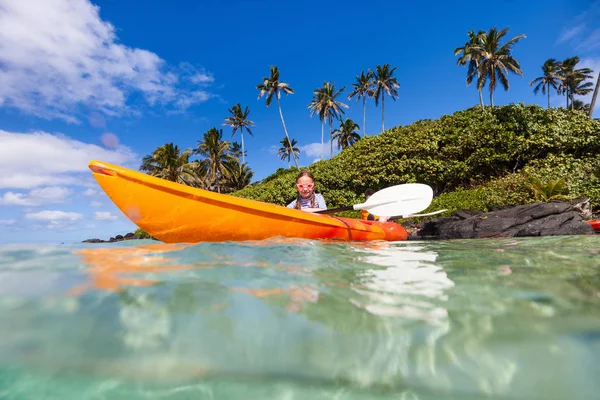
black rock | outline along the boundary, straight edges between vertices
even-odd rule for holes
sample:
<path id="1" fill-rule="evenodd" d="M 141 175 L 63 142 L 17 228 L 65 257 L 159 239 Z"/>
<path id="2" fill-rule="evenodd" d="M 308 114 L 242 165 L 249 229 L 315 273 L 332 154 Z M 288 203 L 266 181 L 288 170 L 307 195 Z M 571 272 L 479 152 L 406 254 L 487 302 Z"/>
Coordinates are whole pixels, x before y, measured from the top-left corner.
<path id="1" fill-rule="evenodd" d="M 454 213 L 452 217 L 434 219 L 426 222 L 417 233 L 417 237 L 421 239 L 429 238 L 436 239 L 455 239 L 497 237 L 545 236 L 566 235 L 594 234 L 594 231 L 589 224 L 584 221 L 582 215 L 581 203 L 573 204 L 569 202 L 551 201 L 553 202 L 543 202 L 511 207 L 489 212 L 479 212 L 468 210 L 460 210 Z"/>
<path id="2" fill-rule="evenodd" d="M 96 238 L 91 238 L 93 239 L 89 239 L 82 241 L 85 243 L 99 243 L 104 242 L 100 239 Z"/>
<path id="3" fill-rule="evenodd" d="M 139 235 L 130 232 L 125 235 L 117 235 L 114 237 L 110 237 L 109 240 L 103 240 L 96 238 L 84 240 L 81 242 L 86 243 L 110 243 L 117 242 L 125 240 L 131 240 L 140 239 Z"/>

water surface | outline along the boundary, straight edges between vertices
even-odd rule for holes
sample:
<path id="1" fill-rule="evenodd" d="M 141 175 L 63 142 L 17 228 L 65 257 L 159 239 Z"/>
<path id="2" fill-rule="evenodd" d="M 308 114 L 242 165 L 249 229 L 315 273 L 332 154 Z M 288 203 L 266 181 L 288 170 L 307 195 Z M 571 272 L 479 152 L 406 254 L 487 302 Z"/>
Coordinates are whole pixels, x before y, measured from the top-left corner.
<path id="1" fill-rule="evenodd" d="M 279 239 L 256 242 L 170 245 L 149 241 L 133 241 L 110 244 L 36 245 L 0 245 L 0 399 L 393 399 L 592 399 L 600 392 L 600 236 L 587 236 L 388 243 L 382 242 L 358 243 Z"/>

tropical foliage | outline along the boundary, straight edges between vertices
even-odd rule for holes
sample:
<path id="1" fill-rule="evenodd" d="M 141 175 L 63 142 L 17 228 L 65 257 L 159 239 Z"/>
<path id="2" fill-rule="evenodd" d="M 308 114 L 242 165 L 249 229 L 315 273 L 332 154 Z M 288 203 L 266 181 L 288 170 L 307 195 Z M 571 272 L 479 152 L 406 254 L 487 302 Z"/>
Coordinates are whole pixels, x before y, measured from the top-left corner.
<path id="1" fill-rule="evenodd" d="M 150 175 L 178 183 L 193 186 L 201 186 L 206 176 L 205 171 L 200 164 L 190 161 L 191 150 L 187 149 L 181 152 L 178 146 L 172 143 L 168 143 L 158 148 L 151 154 L 143 157 L 140 169 Z"/>
<path id="2" fill-rule="evenodd" d="M 213 127 L 203 135 L 203 139 L 198 141 L 196 149 L 187 149 L 181 152 L 178 146 L 169 143 L 159 147 L 151 154 L 143 158 L 140 170 L 157 177 L 182 184 L 223 193 L 227 193 L 241 189 L 250 183 L 253 173 L 245 163 L 240 163 L 241 150 L 239 143 L 223 140 L 222 131 Z M 200 155 L 200 159 L 193 160 L 189 157 Z"/>
<path id="3" fill-rule="evenodd" d="M 224 124 L 233 128 L 232 138 L 239 129 L 241 137 L 242 157 L 242 164 L 246 163 L 245 162 L 244 135 L 243 137 L 244 130 L 248 132 L 251 136 L 252 134 L 250 128 L 254 126 L 254 122 L 248 118 L 249 110 L 247 106 L 242 112 L 240 102 L 232 107 L 229 111 L 231 115 L 230 117 L 226 117 Z"/>
<path id="4" fill-rule="evenodd" d="M 280 74 L 277 66 L 270 66 L 270 77 L 264 77 L 261 83 L 256 86 L 259 91 L 259 99 L 264 95 L 266 99 L 266 106 L 269 107 L 272 102 L 273 96 L 276 99 L 282 123 L 288 143 L 291 143 L 290 138 L 285 123 L 280 102 L 281 93 L 288 94 L 293 94 L 294 90 L 286 83 L 280 82 L 279 77 Z M 293 150 L 290 147 L 290 152 L 293 157 L 296 167 L 298 167 L 296 156 Z"/>
<path id="5" fill-rule="evenodd" d="M 294 138 L 290 141 L 288 137 L 284 137 L 280 142 L 282 147 L 279 149 L 277 154 L 283 161 L 287 160 L 288 164 L 288 168 L 290 165 L 290 159 L 300 154 L 300 150 L 296 146 L 297 142 Z"/>
<path id="6" fill-rule="evenodd" d="M 324 152 L 323 148 L 324 144 L 324 121 L 327 120 L 330 130 L 330 154 L 333 155 L 333 130 L 332 125 L 334 117 L 339 120 L 344 112 L 342 107 L 347 108 L 349 107 L 347 105 L 337 100 L 337 98 L 345 88 L 345 86 L 336 91 L 334 83 L 328 82 L 324 82 L 323 86 L 313 91 L 313 99 L 308 107 L 311 111 L 311 117 L 317 112 L 322 123 L 322 138 L 321 144 L 322 146 L 321 159 L 324 159 Z"/>
<path id="7" fill-rule="evenodd" d="M 332 81 L 324 81 L 322 86 L 313 90 L 308 108 L 311 116 L 318 115 L 321 125 L 321 160 L 309 166 L 317 172 L 331 204 L 343 204 L 355 199 L 368 186 L 381 187 L 403 181 L 417 181 L 431 184 L 442 198 L 463 192 L 471 193 L 475 186 L 485 187 L 489 194 L 495 191 L 489 187 L 507 174 L 522 174 L 535 163 L 542 163 L 532 173 L 537 176 L 556 157 L 590 171 L 587 151 L 597 145 L 597 126 L 580 117 L 585 114 L 592 116 L 600 84 L 600 73 L 594 90 L 594 71 L 579 65 L 580 59 L 576 55 L 560 61 L 550 57 L 541 66 L 542 74 L 528 82 L 535 92 L 547 95 L 548 112 L 542 112 L 539 107 L 517 105 L 494 107 L 493 94 L 498 85 L 509 90 L 509 74 L 523 75 L 519 62 L 513 55 L 513 48 L 525 35 L 507 38 L 508 28 L 470 31 L 463 46 L 454 49 L 458 66 L 467 66 L 466 84 L 476 83 L 481 111 L 478 115 L 472 109 L 433 121 L 418 121 L 408 126 L 385 130 L 385 97 L 397 98 L 400 85 L 394 75 L 396 68 L 388 64 L 380 64 L 357 75 L 347 99 L 362 100 L 363 115 L 362 138 L 359 125 L 344 116 L 348 106 L 339 99 L 346 86 L 337 89 Z M 278 66 L 270 66 L 270 73 L 256 86 L 267 107 L 276 101 L 285 136 L 279 143 L 277 157 L 288 164 L 288 170 L 280 169 L 272 176 L 251 184 L 254 174 L 246 162 L 244 132 L 253 135 L 254 122 L 249 119 L 250 110 L 239 103 L 232 106 L 222 125 L 232 127 L 232 139 L 239 131 L 242 143 L 222 139 L 222 130 L 213 127 L 206 132 L 193 148 L 183 150 L 172 143 L 167 143 L 143 158 L 140 169 L 151 175 L 188 185 L 226 193 L 234 192 L 252 197 L 261 192 L 265 201 L 287 201 L 291 186 L 288 181 L 299 168 L 300 142 L 307 137 L 292 139 L 288 133 L 281 106 L 281 94 L 295 94 L 289 84 L 281 81 Z M 382 133 L 374 137 L 366 137 L 366 101 L 373 99 L 376 107 L 381 103 Z M 497 195 L 504 201 L 533 198 L 530 189 L 536 177 L 523 176 L 511 199 Z M 324 136 L 325 122 L 329 125 L 331 155 L 334 140 L 342 153 L 325 163 L 324 156 Z M 551 92 L 566 96 L 566 108 L 551 108 Z M 571 194 L 581 193 L 581 180 L 566 180 L 564 184 Z M 490 107 L 485 108 L 482 90 L 488 86 Z M 283 191 L 280 195 L 274 195 L 262 185 L 269 185 Z M 593 92 L 591 104 L 586 104 L 579 98 Z M 596 193 L 594 183 L 588 183 L 586 188 Z"/>
<path id="8" fill-rule="evenodd" d="M 354 89 L 348 94 L 348 100 L 350 100 L 355 96 L 357 100 L 362 99 L 363 103 L 363 137 L 367 136 L 366 135 L 366 99 L 374 97 L 373 82 L 373 77 L 372 72 L 370 69 L 366 75 L 364 71 L 362 71 L 360 76 L 356 76 L 356 82 L 352 84 Z"/>
<path id="9" fill-rule="evenodd" d="M 375 105 L 378 105 L 380 97 L 381 98 L 382 120 L 382 133 L 385 129 L 384 124 L 384 109 L 385 93 L 387 93 L 394 101 L 399 94 L 397 90 L 400 86 L 393 75 L 397 67 L 392 67 L 388 64 L 381 65 L 383 66 L 377 65 L 375 71 L 370 71 L 371 75 L 373 78 L 373 96 L 375 100 Z"/>
<path id="10" fill-rule="evenodd" d="M 518 75 L 523 75 L 519 63 L 512 55 L 512 46 L 526 35 L 519 35 L 509 40 L 505 44 L 500 43 L 508 32 L 508 28 L 501 29 L 493 28 L 487 32 L 479 31 L 476 35 L 473 30 L 468 32 L 469 40 L 462 48 L 458 48 L 454 50 L 455 55 L 462 54 L 457 63 L 459 65 L 464 65 L 468 64 L 467 84 L 470 84 L 475 76 L 477 76 L 477 88 L 480 92 L 480 102 L 483 107 L 483 101 L 481 95 L 481 91 L 487 82 L 490 96 L 490 105 L 494 107 L 493 94 L 499 82 L 505 90 L 509 90 L 509 84 L 507 72 L 511 72 Z"/>
<path id="11" fill-rule="evenodd" d="M 323 160 L 309 166 L 317 181 L 319 191 L 325 195 L 329 208 L 362 202 L 364 191 L 368 188 L 378 189 L 406 182 L 419 182 L 429 184 L 434 190 L 436 196 L 428 211 L 447 208 L 446 215 L 459 208 L 471 208 L 485 211 L 493 207 L 532 202 L 536 200 L 530 181 L 532 176 L 543 182 L 550 182 L 565 177 L 564 189 L 570 197 L 589 196 L 593 206 L 600 207 L 600 178 L 598 174 L 600 163 L 600 122 L 590 119 L 580 111 L 561 108 L 545 109 L 536 105 L 512 105 L 489 108 L 484 114 L 476 107 L 434 120 L 422 120 L 407 126 L 393 128 L 377 136 L 369 136 L 360 140 L 331 160 Z M 295 171 L 279 172 L 276 177 L 266 178 L 263 184 L 244 188 L 233 195 L 286 205 L 294 196 Z"/>
<path id="12" fill-rule="evenodd" d="M 355 144 L 360 139 L 360 135 L 356 131 L 360 127 L 351 119 L 347 119 L 340 122 L 340 126 L 333 133 L 332 139 L 337 140 L 337 144 L 338 148 L 345 149 Z"/>

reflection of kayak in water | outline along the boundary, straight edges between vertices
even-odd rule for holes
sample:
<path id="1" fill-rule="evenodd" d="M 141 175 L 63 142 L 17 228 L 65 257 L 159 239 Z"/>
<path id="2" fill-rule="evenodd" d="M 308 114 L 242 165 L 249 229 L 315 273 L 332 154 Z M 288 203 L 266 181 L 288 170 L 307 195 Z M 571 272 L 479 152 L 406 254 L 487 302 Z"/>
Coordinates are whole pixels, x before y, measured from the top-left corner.
<path id="1" fill-rule="evenodd" d="M 311 213 L 282 206 L 209 191 L 165 180 L 125 168 L 92 160 L 89 167 L 100 186 L 123 213 L 134 223 L 149 234 L 166 243 L 217 241 L 235 241 L 258 240 L 280 236 L 310 239 L 368 240 L 404 241 L 409 237 L 406 231 L 400 224 L 392 222 L 365 221 L 322 214 Z"/>
<path id="2" fill-rule="evenodd" d="M 182 245 L 154 244 L 132 247 L 90 248 L 73 251 L 80 256 L 85 264 L 89 266 L 84 272 L 89 275 L 89 280 L 83 284 L 70 290 L 72 295 L 79 295 L 88 290 L 103 290 L 111 292 L 119 291 L 128 286 L 145 286 L 154 285 L 157 281 L 149 279 L 127 277 L 128 274 L 141 274 L 153 272 L 165 272 L 189 268 L 193 266 L 176 264 L 168 258 L 156 255 L 156 254 L 183 249 Z"/>

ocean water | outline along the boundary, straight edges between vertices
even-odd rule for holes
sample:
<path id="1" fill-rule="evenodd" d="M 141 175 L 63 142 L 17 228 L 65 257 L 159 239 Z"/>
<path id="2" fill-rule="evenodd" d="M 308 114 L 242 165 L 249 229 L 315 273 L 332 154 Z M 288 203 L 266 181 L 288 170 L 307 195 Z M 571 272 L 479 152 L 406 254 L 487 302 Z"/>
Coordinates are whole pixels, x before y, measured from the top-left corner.
<path id="1" fill-rule="evenodd" d="M 600 236 L 582 236 L 504 239 L 351 243 L 276 238 L 257 242 L 172 245 L 151 241 L 132 241 L 110 244 L 0 245 L 0 399 L 80 399 L 595 399 L 600 391 Z"/>

